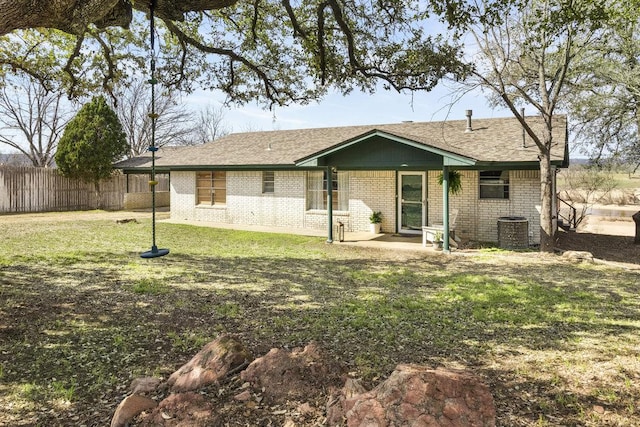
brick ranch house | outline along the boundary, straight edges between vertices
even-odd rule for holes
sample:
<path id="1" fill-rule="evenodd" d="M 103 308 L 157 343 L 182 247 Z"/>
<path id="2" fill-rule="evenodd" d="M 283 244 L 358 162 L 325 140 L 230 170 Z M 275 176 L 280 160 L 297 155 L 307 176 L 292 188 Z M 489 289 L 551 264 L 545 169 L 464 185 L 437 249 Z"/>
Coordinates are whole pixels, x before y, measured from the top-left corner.
<path id="1" fill-rule="evenodd" d="M 326 229 L 331 242 L 334 224 L 341 221 L 346 231 L 369 231 L 369 215 L 375 211 L 382 211 L 381 231 L 385 233 L 421 233 L 422 226 L 442 222 L 448 212 L 456 210 L 456 235 L 464 240 L 498 242 L 498 218 L 508 216 L 525 217 L 528 221 L 529 245 L 540 242 L 540 189 L 538 149 L 515 118 L 473 119 L 469 110 L 466 120 L 439 122 L 406 122 L 393 124 L 239 133 L 229 135 L 204 145 L 161 149 L 156 154 L 156 173 L 170 173 L 170 210 L 172 219 L 281 227 L 285 233 L 288 228 Z M 556 116 L 554 120 L 552 168 L 568 167 L 567 116 Z M 151 154 L 146 154 L 116 164 L 125 173 L 149 173 L 151 166 Z M 462 190 L 458 195 L 449 195 L 438 182 L 438 177 L 452 170 L 460 171 Z M 525 118 L 535 128 L 543 125 L 539 116 Z"/>

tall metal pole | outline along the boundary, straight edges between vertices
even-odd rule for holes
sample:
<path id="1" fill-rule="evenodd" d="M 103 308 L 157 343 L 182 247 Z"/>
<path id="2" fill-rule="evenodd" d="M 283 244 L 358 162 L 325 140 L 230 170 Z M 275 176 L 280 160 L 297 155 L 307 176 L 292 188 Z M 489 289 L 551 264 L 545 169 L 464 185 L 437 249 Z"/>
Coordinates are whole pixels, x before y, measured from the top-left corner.
<path id="1" fill-rule="evenodd" d="M 148 81 L 151 86 L 151 112 L 149 116 L 151 119 L 151 144 L 149 148 L 152 155 L 151 180 L 150 182 L 152 194 L 152 251 L 157 253 L 156 238 L 156 190 L 157 182 L 155 178 L 155 153 L 157 149 L 155 142 L 156 120 L 158 116 L 155 111 L 155 86 L 157 82 L 155 78 L 155 36 L 154 13 L 155 0 L 151 0 L 150 7 L 150 47 L 151 51 L 150 68 L 150 80 Z"/>
<path id="2" fill-rule="evenodd" d="M 169 249 L 158 249 L 156 243 L 156 187 L 158 183 L 155 177 L 155 154 L 158 149 L 155 144 L 156 121 L 158 116 L 155 110 L 155 86 L 157 83 L 155 76 L 155 22 L 154 20 L 155 0 L 150 0 L 150 78 L 148 82 L 151 86 L 151 112 L 148 114 L 151 119 L 151 143 L 149 147 L 152 156 L 151 177 L 149 183 L 151 187 L 152 199 L 152 245 L 151 250 L 141 254 L 141 257 L 146 258 L 160 257 L 169 253 Z"/>

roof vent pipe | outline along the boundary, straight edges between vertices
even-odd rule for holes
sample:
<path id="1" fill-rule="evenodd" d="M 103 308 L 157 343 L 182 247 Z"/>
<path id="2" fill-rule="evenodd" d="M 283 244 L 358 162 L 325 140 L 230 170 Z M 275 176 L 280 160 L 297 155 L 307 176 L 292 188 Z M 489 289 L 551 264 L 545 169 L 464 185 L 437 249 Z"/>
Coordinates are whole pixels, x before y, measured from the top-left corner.
<path id="1" fill-rule="evenodd" d="M 467 123 L 467 127 L 466 128 L 465 133 L 469 133 L 473 131 L 472 126 L 471 117 L 472 119 L 472 110 L 466 110 Z"/>
<path id="2" fill-rule="evenodd" d="M 526 127 L 522 126 L 522 146 L 523 148 L 527 148 L 526 141 L 526 133 L 525 128 Z M 521 114 L 522 120 L 524 123 L 525 117 L 525 107 L 521 108 Z"/>

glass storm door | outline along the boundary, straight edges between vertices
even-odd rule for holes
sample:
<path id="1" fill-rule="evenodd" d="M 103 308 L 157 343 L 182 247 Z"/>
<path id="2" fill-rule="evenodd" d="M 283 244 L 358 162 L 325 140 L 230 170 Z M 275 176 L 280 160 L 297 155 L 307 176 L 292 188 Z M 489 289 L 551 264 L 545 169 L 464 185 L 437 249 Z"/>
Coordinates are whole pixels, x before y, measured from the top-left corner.
<path id="1" fill-rule="evenodd" d="M 400 172 L 398 185 L 399 203 L 399 231 L 402 233 L 421 233 L 421 227 L 426 224 L 426 214 L 425 179 L 426 173 L 422 172 Z"/>

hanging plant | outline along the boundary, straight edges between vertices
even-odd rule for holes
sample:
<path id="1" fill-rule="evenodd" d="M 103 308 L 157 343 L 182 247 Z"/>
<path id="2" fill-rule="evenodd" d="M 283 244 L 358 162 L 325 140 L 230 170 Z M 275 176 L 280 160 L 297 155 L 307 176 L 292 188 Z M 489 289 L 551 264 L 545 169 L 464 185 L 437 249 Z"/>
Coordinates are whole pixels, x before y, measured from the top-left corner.
<path id="1" fill-rule="evenodd" d="M 453 170 L 449 172 L 448 180 L 449 188 L 449 194 L 455 195 L 462 192 L 461 174 L 457 171 Z M 438 177 L 438 183 L 443 186 L 443 176 L 442 171 Z"/>

